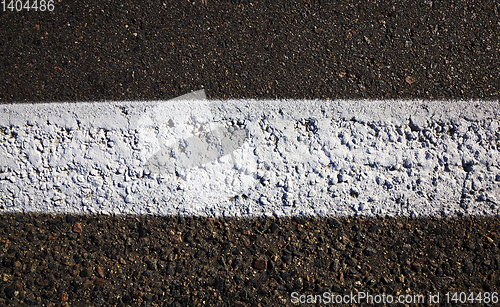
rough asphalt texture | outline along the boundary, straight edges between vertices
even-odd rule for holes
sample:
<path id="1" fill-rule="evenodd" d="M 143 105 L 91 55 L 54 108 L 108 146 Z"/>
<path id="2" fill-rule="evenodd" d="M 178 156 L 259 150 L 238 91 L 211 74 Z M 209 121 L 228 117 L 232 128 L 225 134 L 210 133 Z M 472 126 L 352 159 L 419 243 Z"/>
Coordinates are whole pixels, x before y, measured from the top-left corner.
<path id="1" fill-rule="evenodd" d="M 0 101 L 80 101 L 168 99 L 205 87 L 209 99 L 248 98 L 455 98 L 500 99 L 499 3 L 495 1 L 398 1 L 392 4 L 381 1 L 290 1 L 206 0 L 206 6 L 199 1 L 150 1 L 139 4 L 116 1 L 97 4 L 84 1 L 55 3 L 54 12 L 2 12 L 0 20 L 1 73 Z"/>
<path id="2" fill-rule="evenodd" d="M 85 2 L 56 2 L 54 12 L 2 12 L 0 16 L 0 98 L 1 102 L 136 100 L 169 99 L 204 87 L 209 99 L 248 98 L 361 98 L 500 99 L 499 18 L 500 4 L 492 1 L 438 1 L 383 3 L 365 1 L 337 3 L 326 1 L 209 1 L 205 4 L 189 1 L 96 4 Z M 0 226 L 0 301 L 1 305 L 162 306 L 259 306 L 290 305 L 290 292 L 310 293 L 364 291 L 421 294 L 440 291 L 494 292 L 499 290 L 498 217 L 412 220 L 347 218 L 343 220 L 222 220 L 143 217 L 65 216 L 13 216 L 3 213 Z"/>
<path id="3" fill-rule="evenodd" d="M 0 222 L 2 291 L 0 301 L 6 306 L 23 305 L 126 306 L 269 306 L 290 305 L 290 292 L 297 291 L 307 294 L 321 294 L 326 291 L 343 294 L 352 291 L 366 291 L 396 295 L 403 294 L 431 294 L 460 291 L 477 292 L 498 292 L 500 263 L 498 244 L 500 237 L 498 219 L 467 218 L 438 220 L 428 219 L 314 219 L 218 220 L 202 218 L 185 218 L 78 216 L 26 216 L 2 215 Z"/>

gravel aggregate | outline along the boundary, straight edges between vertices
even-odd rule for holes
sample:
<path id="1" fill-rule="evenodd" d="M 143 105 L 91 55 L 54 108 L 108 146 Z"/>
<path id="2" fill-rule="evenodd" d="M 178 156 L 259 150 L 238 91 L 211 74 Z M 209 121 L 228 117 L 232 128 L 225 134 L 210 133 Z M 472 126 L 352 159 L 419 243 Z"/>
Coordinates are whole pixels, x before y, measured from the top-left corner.
<path id="1" fill-rule="evenodd" d="M 35 305 L 47 306 L 263 306 L 290 305 L 291 293 L 318 294 L 329 292 L 336 294 L 365 291 L 395 295 L 406 294 L 431 294 L 451 292 L 494 292 L 500 289 L 499 219 L 474 217 L 437 219 L 385 218 L 342 218 L 220 219 L 176 216 L 167 217 L 80 215 L 20 215 L 2 214 L 0 218 L 0 304 L 7 306 Z"/>

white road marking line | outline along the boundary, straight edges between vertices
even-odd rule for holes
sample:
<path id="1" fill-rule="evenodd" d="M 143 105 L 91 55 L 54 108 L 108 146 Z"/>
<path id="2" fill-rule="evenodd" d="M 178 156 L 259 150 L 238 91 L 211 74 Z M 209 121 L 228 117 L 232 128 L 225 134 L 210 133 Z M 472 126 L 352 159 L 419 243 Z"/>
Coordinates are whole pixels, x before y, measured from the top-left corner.
<path id="1" fill-rule="evenodd" d="M 0 115 L 0 206 L 2 212 L 53 212 L 139 214 L 192 214 L 210 216 L 364 215 L 416 216 L 470 214 L 479 215 L 499 214 L 500 186 L 500 130 L 498 101 L 447 101 L 261 100 L 234 100 L 226 101 L 206 100 L 202 90 L 172 101 L 156 101 L 28 104 L 2 105 Z"/>

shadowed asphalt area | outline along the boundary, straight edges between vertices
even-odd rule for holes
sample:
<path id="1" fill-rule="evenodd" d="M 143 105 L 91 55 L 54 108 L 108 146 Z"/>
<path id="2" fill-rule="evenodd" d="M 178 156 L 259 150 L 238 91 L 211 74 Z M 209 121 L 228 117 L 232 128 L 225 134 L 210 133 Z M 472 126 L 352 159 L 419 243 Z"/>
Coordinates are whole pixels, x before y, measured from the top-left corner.
<path id="1" fill-rule="evenodd" d="M 0 19 L 0 67 L 2 71 L 0 86 L 0 101 L 81 101 L 170 99 L 205 87 L 209 99 L 249 98 L 278 98 L 311 99 L 355 98 L 496 99 L 500 97 L 499 4 L 492 1 L 402 1 L 391 3 L 380 1 L 260 1 L 240 0 L 208 1 L 205 6 L 199 1 L 152 1 L 137 3 L 114 1 L 96 4 L 88 1 L 56 2 L 54 12 L 2 12 Z"/>
<path id="2" fill-rule="evenodd" d="M 204 5 L 199 1 L 106 2 L 97 4 L 88 1 L 56 2 L 54 12 L 0 12 L 0 103 L 25 102 L 132 100 L 166 100 L 204 88 L 208 99 L 250 98 L 336 99 L 356 98 L 387 99 L 403 98 L 499 100 L 500 40 L 499 3 L 491 1 L 403 1 L 392 3 L 377 1 L 287 1 L 207 0 Z M 341 219 L 210 219 L 177 217 L 129 216 L 16 215 L 2 214 L 0 218 L 0 306 L 264 306 L 291 305 L 291 293 L 320 294 L 326 291 L 339 294 L 363 291 L 380 294 L 441 294 L 440 305 L 445 305 L 444 294 L 458 292 L 494 295 L 500 289 L 499 220 L 497 216 L 432 219 L 369 219 L 353 216 Z"/>

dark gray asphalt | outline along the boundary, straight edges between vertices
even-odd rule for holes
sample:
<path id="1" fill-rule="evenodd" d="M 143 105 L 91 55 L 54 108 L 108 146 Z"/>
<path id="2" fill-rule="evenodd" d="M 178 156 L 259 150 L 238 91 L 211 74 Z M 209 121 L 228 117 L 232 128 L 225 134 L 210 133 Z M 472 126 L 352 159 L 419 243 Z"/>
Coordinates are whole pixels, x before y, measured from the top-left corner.
<path id="1" fill-rule="evenodd" d="M 499 4 L 495 1 L 328 1 L 324 0 L 292 1 L 207 0 L 206 6 L 199 1 L 148 1 L 144 2 L 112 1 L 99 3 L 84 1 L 59 1 L 52 12 L 0 12 L 0 101 L 70 101 L 168 99 L 205 87 L 209 99 L 242 98 L 353 98 L 498 99 L 500 95 L 500 43 Z"/>

